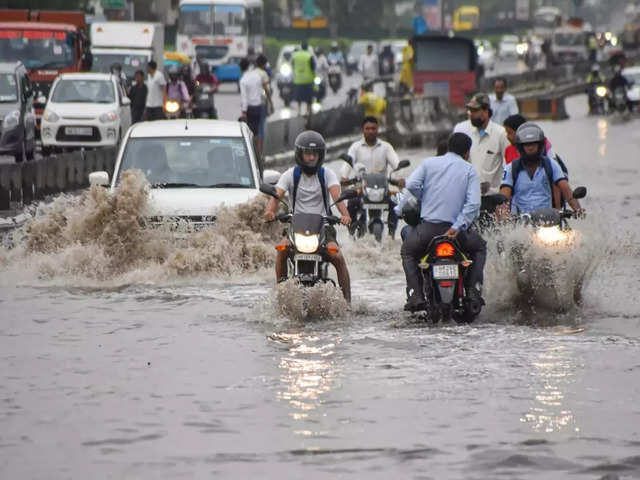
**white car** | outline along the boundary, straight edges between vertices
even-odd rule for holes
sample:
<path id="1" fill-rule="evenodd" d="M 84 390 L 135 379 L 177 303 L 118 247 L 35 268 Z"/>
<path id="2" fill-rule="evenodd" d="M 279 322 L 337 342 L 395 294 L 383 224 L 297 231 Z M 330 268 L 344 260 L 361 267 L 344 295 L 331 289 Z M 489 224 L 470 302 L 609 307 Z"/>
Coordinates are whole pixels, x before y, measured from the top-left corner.
<path id="1" fill-rule="evenodd" d="M 512 58 L 516 59 L 519 56 L 518 51 L 519 38 L 515 35 L 504 35 L 501 39 L 499 43 L 498 53 L 501 59 Z"/>
<path id="2" fill-rule="evenodd" d="M 216 208 L 222 205 L 232 206 L 251 200 L 259 194 L 259 185 L 262 180 L 253 146 L 252 135 L 246 123 L 200 119 L 196 120 L 170 120 L 138 123 L 131 127 L 125 136 L 116 161 L 113 178 L 109 179 L 107 172 L 94 172 L 89 175 L 91 185 L 110 186 L 112 192 L 119 185 L 123 171 L 130 169 L 140 169 L 145 175 L 150 184 L 148 217 L 159 223 L 168 218 L 183 218 L 197 227 L 214 224 Z M 263 179 L 268 183 L 276 183 L 280 175 L 277 171 L 265 170 Z"/>
<path id="3" fill-rule="evenodd" d="M 41 133 L 43 152 L 49 151 L 53 148 L 117 146 L 131 124 L 130 101 L 118 81 L 111 74 L 99 73 L 67 73 L 59 75 L 52 86 L 42 118 Z"/>
<path id="4" fill-rule="evenodd" d="M 622 74 L 631 84 L 628 90 L 627 94 L 629 101 L 636 105 L 640 104 L 640 67 L 630 67 L 622 70 Z"/>

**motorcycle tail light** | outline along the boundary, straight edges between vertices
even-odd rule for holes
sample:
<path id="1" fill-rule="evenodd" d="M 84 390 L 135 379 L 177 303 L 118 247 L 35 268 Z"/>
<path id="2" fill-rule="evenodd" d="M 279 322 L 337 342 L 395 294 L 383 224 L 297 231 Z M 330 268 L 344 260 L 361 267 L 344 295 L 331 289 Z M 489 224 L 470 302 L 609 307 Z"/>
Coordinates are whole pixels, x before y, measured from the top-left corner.
<path id="1" fill-rule="evenodd" d="M 451 281 L 442 281 L 441 283 L 440 281 L 440 286 L 443 287 L 451 287 L 453 286 L 453 282 Z"/>
<path id="2" fill-rule="evenodd" d="M 339 253 L 339 248 L 337 247 L 327 247 L 327 252 L 330 254 L 335 254 Z"/>
<path id="3" fill-rule="evenodd" d="M 275 246 L 275 249 L 278 251 L 283 252 L 287 250 L 287 245 L 281 244 L 279 244 Z"/>
<path id="4" fill-rule="evenodd" d="M 436 256 L 439 257 L 450 257 L 454 256 L 455 252 L 455 248 L 451 243 L 447 242 L 443 242 L 439 244 L 438 244 L 436 248 Z"/>

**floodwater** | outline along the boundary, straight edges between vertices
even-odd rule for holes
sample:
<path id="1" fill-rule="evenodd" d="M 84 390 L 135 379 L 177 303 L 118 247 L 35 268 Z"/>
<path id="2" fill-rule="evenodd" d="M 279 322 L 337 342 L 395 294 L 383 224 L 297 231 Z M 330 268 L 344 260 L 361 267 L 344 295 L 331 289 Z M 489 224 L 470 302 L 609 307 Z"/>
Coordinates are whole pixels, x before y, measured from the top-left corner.
<path id="1" fill-rule="evenodd" d="M 76 478 L 270 478 L 563 479 L 640 478 L 640 376 L 640 312 L 637 274 L 640 210 L 635 153 L 640 146 L 639 122 L 587 117 L 584 96 L 569 100 L 570 121 L 541 124 L 569 167 L 571 184 L 588 186 L 587 220 L 574 224 L 581 240 L 570 255 L 550 254 L 587 272 L 582 304 L 562 314 L 520 307 L 507 258 L 498 256 L 493 238 L 486 276 L 487 309 L 473 326 L 429 325 L 402 312 L 404 289 L 398 242 L 343 244 L 353 278 L 354 304 L 349 312 L 331 287 L 310 292 L 305 305 L 295 284 L 273 285 L 271 265 L 279 227 L 263 227 L 259 221 L 260 203 L 221 216 L 221 231 L 201 233 L 181 242 L 171 242 L 169 232 L 148 232 L 139 227 L 136 216 L 145 201 L 139 177 L 132 176 L 116 201 L 96 191 L 82 197 L 60 198 L 10 249 L 0 248 L 0 477 L 25 479 Z M 403 152 L 416 160 L 423 154 Z"/>

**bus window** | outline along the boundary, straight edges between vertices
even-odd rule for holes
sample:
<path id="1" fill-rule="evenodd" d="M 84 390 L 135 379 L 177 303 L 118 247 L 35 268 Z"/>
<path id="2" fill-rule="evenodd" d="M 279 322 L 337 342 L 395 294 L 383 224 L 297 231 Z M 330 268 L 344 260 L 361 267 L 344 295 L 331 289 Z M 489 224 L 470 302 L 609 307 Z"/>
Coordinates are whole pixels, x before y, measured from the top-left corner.
<path id="1" fill-rule="evenodd" d="M 212 34 L 212 8 L 208 5 L 187 5 L 189 4 L 180 6 L 179 29 L 179 33 L 187 35 L 208 35 Z"/>
<path id="2" fill-rule="evenodd" d="M 262 9 L 259 7 L 255 7 L 248 10 L 248 23 L 250 35 L 263 35 L 263 30 Z"/>
<path id="3" fill-rule="evenodd" d="M 218 5 L 214 7 L 214 35 L 221 35 L 229 36 L 234 35 L 241 35 L 246 34 L 247 25 L 245 8 L 241 6 L 222 6 Z"/>

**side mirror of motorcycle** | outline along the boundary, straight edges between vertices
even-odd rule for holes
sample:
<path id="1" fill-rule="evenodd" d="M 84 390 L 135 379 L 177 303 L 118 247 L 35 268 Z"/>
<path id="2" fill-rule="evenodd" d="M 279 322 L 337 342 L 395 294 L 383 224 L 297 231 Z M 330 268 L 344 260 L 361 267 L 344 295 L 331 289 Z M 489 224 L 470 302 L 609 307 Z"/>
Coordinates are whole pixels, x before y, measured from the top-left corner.
<path id="1" fill-rule="evenodd" d="M 350 189 L 343 191 L 335 203 L 338 203 L 345 200 L 353 199 L 359 196 L 359 192 L 357 190 L 353 189 Z"/>
<path id="2" fill-rule="evenodd" d="M 587 190 L 585 186 L 580 186 L 575 189 L 572 194 L 574 199 L 580 199 L 585 198 L 587 194 Z"/>
<path id="3" fill-rule="evenodd" d="M 275 186 L 268 183 L 261 183 L 259 188 L 260 192 L 275 198 L 278 199 L 278 196 L 277 191 Z"/>
<path id="4" fill-rule="evenodd" d="M 349 155 L 347 153 L 343 153 L 337 158 L 341 159 L 347 163 L 353 168 L 353 158 Z"/>
<path id="5" fill-rule="evenodd" d="M 398 167 L 394 170 L 396 171 L 410 166 L 411 162 L 407 159 L 404 159 L 399 162 Z"/>

